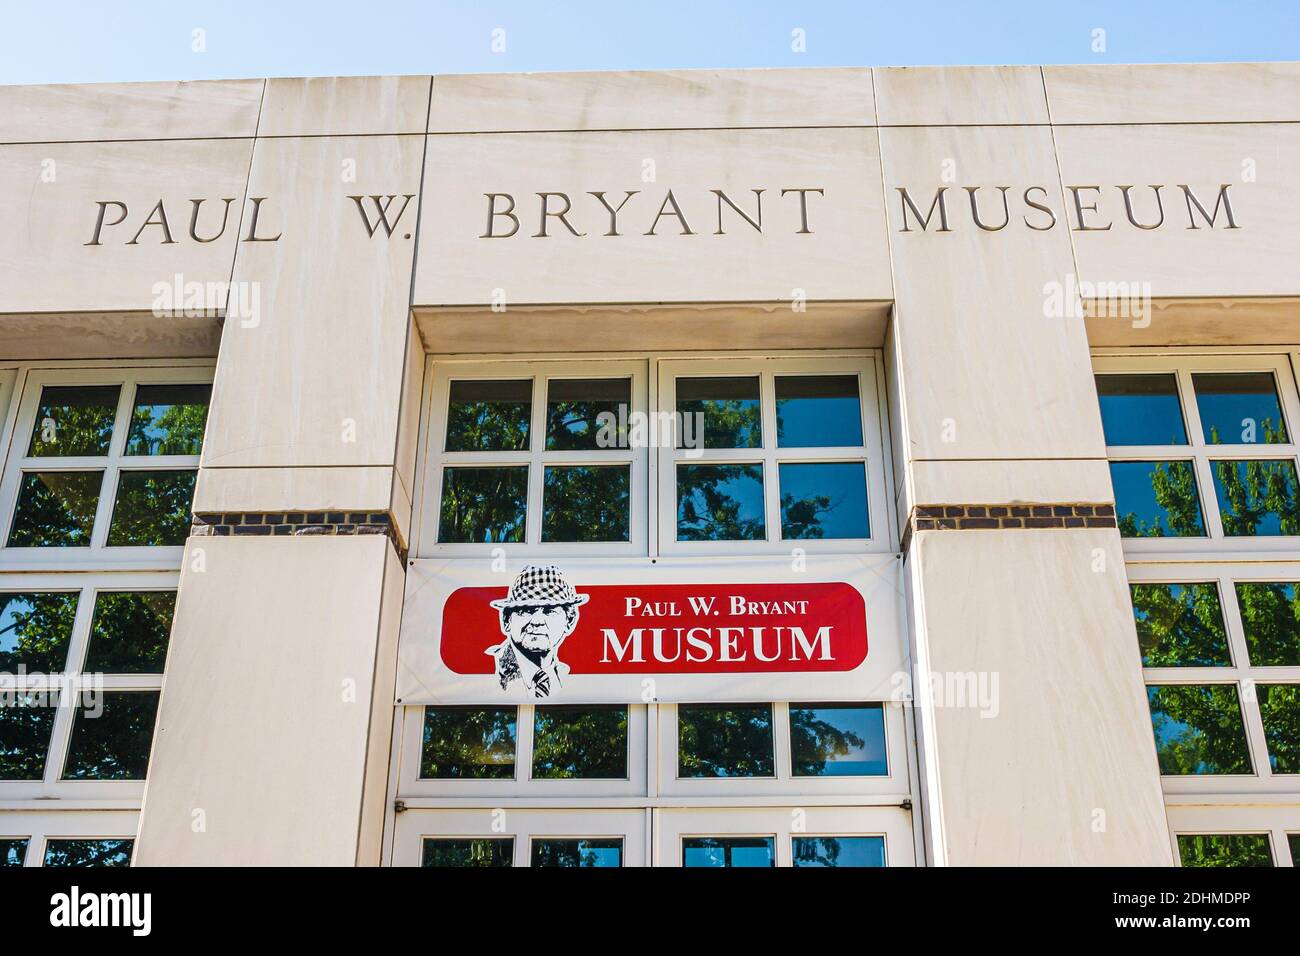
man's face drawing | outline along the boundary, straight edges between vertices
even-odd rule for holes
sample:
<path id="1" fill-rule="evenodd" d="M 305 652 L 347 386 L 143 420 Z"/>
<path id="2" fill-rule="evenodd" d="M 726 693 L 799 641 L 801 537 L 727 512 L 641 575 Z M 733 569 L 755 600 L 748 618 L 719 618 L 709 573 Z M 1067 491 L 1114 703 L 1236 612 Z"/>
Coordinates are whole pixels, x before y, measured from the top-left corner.
<path id="1" fill-rule="evenodd" d="M 557 647 L 573 628 L 577 618 L 577 609 L 571 606 L 555 605 L 537 605 L 512 608 L 503 613 L 503 631 L 515 645 L 536 658 L 541 658 Z"/>

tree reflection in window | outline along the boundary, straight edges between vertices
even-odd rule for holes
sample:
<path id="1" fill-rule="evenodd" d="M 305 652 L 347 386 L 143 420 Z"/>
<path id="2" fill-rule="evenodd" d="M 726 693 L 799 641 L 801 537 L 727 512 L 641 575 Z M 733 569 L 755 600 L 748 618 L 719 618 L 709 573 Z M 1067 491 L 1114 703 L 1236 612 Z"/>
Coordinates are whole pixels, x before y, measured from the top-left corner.
<path id="1" fill-rule="evenodd" d="M 0 699 L 0 780 L 42 780 L 57 708 L 57 696 L 32 693 L 11 693 Z"/>
<path id="2" fill-rule="evenodd" d="M 9 547 L 89 547 L 93 529 L 103 473 L 99 471 L 24 472 L 12 526 L 7 543 Z"/>
<path id="3" fill-rule="evenodd" d="M 89 649 L 84 670 L 89 673 L 148 673 L 161 674 L 163 670 L 176 598 L 175 591 L 118 592 L 104 591 L 96 596 Z"/>
<path id="4" fill-rule="evenodd" d="M 860 705 L 850 704 L 791 704 L 789 708 L 793 776 L 850 776 L 883 775 L 887 773 L 884 732 L 884 713 L 881 704 Z"/>
<path id="5" fill-rule="evenodd" d="M 211 385 L 142 385 L 137 388 L 124 454 L 130 456 L 178 455 L 193 456 L 201 453 L 211 391 Z"/>
<path id="6" fill-rule="evenodd" d="M 23 866 L 29 842 L 28 838 L 0 838 L 0 868 L 15 868 Z"/>
<path id="7" fill-rule="evenodd" d="M 450 386 L 445 450 L 449 452 L 523 450 L 529 448 L 529 430 L 531 410 L 531 380 L 508 380 L 504 381 L 453 381 Z"/>
<path id="8" fill-rule="evenodd" d="M 479 839 L 425 839 L 423 844 L 422 867 L 494 868 L 499 867 L 509 867 L 513 865 L 513 838 L 483 838 Z"/>
<path id="9" fill-rule="evenodd" d="M 75 716 L 69 743 L 63 778 L 73 780 L 144 780 L 146 774 L 159 697 L 159 692 L 104 692 L 98 706 L 81 706 Z"/>
<path id="10" fill-rule="evenodd" d="M 1110 463 L 1120 533 L 1125 537 L 1200 536 L 1205 534 L 1194 470 L 1191 461 L 1152 461 L 1140 462 L 1118 461 Z"/>
<path id="11" fill-rule="evenodd" d="M 677 465 L 677 539 L 683 541 L 764 540 L 765 534 L 763 483 L 763 468 L 762 464 L 711 465 Z"/>
<path id="12" fill-rule="evenodd" d="M 1181 865 L 1185 867 L 1210 867 L 1219 868 L 1242 867 L 1268 867 L 1274 865 L 1267 834 L 1198 835 L 1178 835 L 1177 840 Z"/>
<path id="13" fill-rule="evenodd" d="M 1300 684 L 1257 684 L 1256 689 L 1259 708 L 1264 730 L 1271 770 L 1276 775 L 1289 775 L 1300 774 Z"/>
<path id="14" fill-rule="evenodd" d="M 678 776 L 684 778 L 723 777 L 770 777 L 774 775 L 772 720 L 771 705 L 678 705 Z"/>
<path id="15" fill-rule="evenodd" d="M 191 511 L 196 475 L 196 471 L 124 471 L 119 474 L 117 494 L 107 542 L 109 546 L 177 547 L 183 545 L 190 529 L 192 517 Z"/>
<path id="16" fill-rule="evenodd" d="M 42 389 L 27 454 L 32 457 L 100 457 L 108 455 L 120 391 L 119 386 L 47 386 Z"/>
<path id="17" fill-rule="evenodd" d="M 43 866 L 49 867 L 126 867 L 130 865 L 134 841 L 130 839 L 58 839 L 47 841 Z"/>
<path id="18" fill-rule="evenodd" d="M 1229 684 L 1207 685 L 1149 685 L 1147 689 L 1155 737 L 1160 772 L 1166 775 L 1251 774 L 1252 768 L 1236 686 Z"/>
<path id="19" fill-rule="evenodd" d="M 622 840 L 616 838 L 598 839 L 586 838 L 582 839 L 534 839 L 531 848 L 531 866 L 536 867 L 586 868 L 620 867 L 622 863 Z"/>
<path id="20" fill-rule="evenodd" d="M 1300 666 L 1300 586 L 1292 582 L 1237 582 L 1235 586 L 1250 662 L 1253 666 Z"/>
<path id="21" fill-rule="evenodd" d="M 885 867 L 885 849 L 883 836 L 854 836 L 850 837 L 792 837 L 792 865 L 797 868 L 832 867 Z"/>
<path id="22" fill-rule="evenodd" d="M 547 466 L 544 473 L 542 542 L 608 542 L 629 540 L 630 518 L 630 468 L 625 465 L 609 466 Z"/>
<path id="23" fill-rule="evenodd" d="M 1300 503 L 1297 499 L 1297 480 L 1295 464 L 1290 460 L 1251 460 L 1247 461 L 1215 461 L 1211 463 L 1223 530 L 1226 536 L 1267 536 L 1300 534 Z"/>
<path id="24" fill-rule="evenodd" d="M 1168 584 L 1131 584 L 1131 595 L 1143 667 L 1190 666 L 1231 666 L 1231 661 L 1218 588 L 1214 583 Z"/>
<path id="25" fill-rule="evenodd" d="M 513 779 L 515 772 L 516 728 L 516 709 L 512 707 L 497 708 L 461 707 L 431 707 L 425 707 L 420 779 Z"/>
<path id="26" fill-rule="evenodd" d="M 444 469 L 438 541 L 442 543 L 482 543 L 523 542 L 525 533 L 528 471 L 527 466 L 515 467 L 448 467 Z"/>
<path id="27" fill-rule="evenodd" d="M 28 672 L 54 673 L 64 671 L 79 594 L 75 592 L 44 592 L 0 593 L 0 673 L 16 674 L 21 667 Z"/>
<path id="28" fill-rule="evenodd" d="M 536 706 L 534 713 L 534 739 L 532 776 L 536 779 L 627 779 L 628 721 L 628 707 L 621 705 L 583 707 L 561 706 Z"/>

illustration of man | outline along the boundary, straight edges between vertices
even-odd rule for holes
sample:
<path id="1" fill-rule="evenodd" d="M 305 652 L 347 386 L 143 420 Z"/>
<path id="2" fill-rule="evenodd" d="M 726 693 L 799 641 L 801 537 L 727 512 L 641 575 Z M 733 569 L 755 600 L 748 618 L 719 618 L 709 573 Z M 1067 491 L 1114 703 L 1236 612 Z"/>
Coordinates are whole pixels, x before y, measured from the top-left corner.
<path id="1" fill-rule="evenodd" d="M 590 599 L 588 595 L 576 593 L 556 566 L 526 566 L 516 578 L 505 599 L 489 602 L 500 612 L 500 628 L 506 639 L 485 651 L 495 658 L 496 677 L 504 691 L 517 679 L 536 698 L 547 697 L 569 672 L 569 667 L 557 658 L 560 645 L 574 631 L 579 619 L 579 607 Z"/>

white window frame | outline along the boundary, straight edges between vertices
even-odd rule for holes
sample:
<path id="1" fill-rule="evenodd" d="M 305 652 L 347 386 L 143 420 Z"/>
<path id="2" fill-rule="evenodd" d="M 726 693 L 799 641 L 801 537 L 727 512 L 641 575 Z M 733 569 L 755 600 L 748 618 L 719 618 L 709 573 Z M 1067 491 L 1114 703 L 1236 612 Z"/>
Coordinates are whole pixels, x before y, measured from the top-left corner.
<path id="1" fill-rule="evenodd" d="M 1143 677 L 1146 685 L 1225 684 L 1236 685 L 1253 771 L 1249 774 L 1161 775 L 1162 786 L 1167 794 L 1200 794 L 1233 791 L 1257 793 L 1300 793 L 1300 774 L 1274 774 L 1270 769 L 1263 723 L 1252 691 L 1255 684 L 1300 683 L 1300 666 L 1256 666 L 1250 663 L 1243 625 L 1233 585 L 1237 583 L 1300 582 L 1300 561 L 1259 564 L 1244 563 L 1190 564 L 1130 564 L 1127 569 L 1129 584 L 1172 584 L 1213 583 L 1217 584 L 1232 663 L 1228 666 L 1143 667 Z"/>
<path id="2" fill-rule="evenodd" d="M 776 867 L 792 867 L 792 839 L 798 837 L 827 837 L 882 836 L 885 842 L 886 867 L 915 866 L 911 813 L 899 807 L 797 806 L 791 807 L 687 809 L 663 808 L 654 811 L 655 838 L 651 857 L 653 866 L 681 867 L 683 863 L 683 840 L 696 837 L 775 837 Z"/>
<path id="3" fill-rule="evenodd" d="M 29 840 L 24 863 L 25 867 L 43 867 L 47 841 L 63 839 L 130 839 L 138 845 L 138 812 L 134 810 L 73 810 L 36 810 L 24 813 L 0 812 L 0 838 L 8 839 L 25 838 Z M 133 859 L 137 845 L 132 846 Z"/>
<path id="4" fill-rule="evenodd" d="M 184 547 L 108 547 L 106 543 L 117 494 L 119 474 L 128 470 L 157 471 L 161 470 L 198 471 L 201 456 L 126 456 L 124 452 L 137 386 L 159 384 L 212 384 L 212 366 L 142 366 L 120 364 L 77 368 L 35 368 L 26 375 L 0 488 L 0 570 L 84 570 L 100 568 L 179 569 Z M 91 471 L 104 472 L 90 544 L 86 547 L 7 547 L 7 541 L 16 512 L 18 495 L 24 471 Z M 26 456 L 43 386 L 100 385 L 121 386 L 109 454 L 103 457 L 40 458 Z"/>
<path id="5" fill-rule="evenodd" d="M 423 736 L 424 706 L 402 706 L 397 719 L 402 725 L 398 792 L 403 796 L 498 799 L 506 796 L 568 798 L 645 796 L 647 769 L 647 705 L 628 705 L 627 738 L 627 779 L 532 779 L 531 771 L 534 748 L 535 705 L 521 703 L 517 706 L 515 773 L 510 779 L 421 779 L 419 775 Z"/>
<path id="6" fill-rule="evenodd" d="M 882 370 L 880 356 L 865 351 L 859 355 L 767 358 L 757 362 L 753 357 L 671 359 L 658 361 L 658 409 L 675 412 L 677 377 L 759 377 L 762 447 L 727 449 L 691 449 L 667 447 L 659 448 L 658 523 L 659 554 L 670 555 L 788 553 L 793 547 L 820 553 L 877 553 L 897 551 L 889 483 L 892 472 L 885 459 Z M 763 471 L 765 539 L 752 541 L 677 541 L 677 501 L 676 469 L 679 464 L 761 464 Z M 781 539 L 779 463 L 860 462 L 865 467 L 870 537 L 846 539 Z M 777 447 L 775 377 L 831 375 L 857 375 L 863 445 L 844 447 Z"/>
<path id="7" fill-rule="evenodd" d="M 528 867 L 531 863 L 531 843 L 534 838 L 614 838 L 623 840 L 623 867 L 645 867 L 649 825 L 648 811 L 641 809 L 512 809 L 485 807 L 470 809 L 409 809 L 396 816 L 392 866 L 421 866 L 424 839 L 513 838 L 513 866 Z"/>
<path id="8" fill-rule="evenodd" d="M 1295 429 L 1300 427 L 1300 398 L 1289 356 L 1284 353 L 1224 352 L 1213 354 L 1176 352 L 1137 356 L 1096 355 L 1093 362 L 1095 375 L 1175 373 L 1188 445 L 1107 446 L 1108 461 L 1188 461 L 1193 463 L 1206 533 L 1204 537 L 1122 538 L 1126 555 L 1145 556 L 1159 555 L 1214 561 L 1232 555 L 1265 560 L 1300 549 L 1300 536 L 1227 537 L 1223 534 L 1211 462 L 1226 460 L 1291 460 L 1300 481 L 1300 445 L 1295 442 Z M 1285 444 L 1264 444 L 1210 445 L 1205 443 L 1191 375 L 1204 372 L 1273 372 L 1279 401 L 1292 442 Z"/>
<path id="9" fill-rule="evenodd" d="M 903 706 L 900 702 L 864 700 L 860 701 L 835 701 L 836 705 L 881 704 L 884 720 L 887 774 L 872 776 L 793 776 L 789 710 L 791 705 L 827 703 L 822 701 L 766 702 L 757 701 L 752 704 L 771 706 L 773 714 L 774 776 L 768 777 L 678 777 L 678 705 L 658 704 L 658 731 L 657 792 L 669 797 L 759 797 L 767 799 L 777 796 L 795 801 L 850 794 L 890 798 L 898 801 L 906 798 L 910 791 Z"/>
<path id="10" fill-rule="evenodd" d="M 546 451 L 547 382 L 552 379 L 630 378 L 632 411 L 644 412 L 648 406 L 646 361 L 621 359 L 556 362 L 528 360 L 478 361 L 430 360 L 426 426 L 422 433 L 420 457 L 424 474 L 419 490 L 418 543 L 420 556 L 438 556 L 488 554 L 503 548 L 506 553 L 566 556 L 599 555 L 646 556 L 648 543 L 646 448 Z M 545 467 L 551 466 L 624 464 L 630 468 L 628 542 L 541 542 L 541 524 Z M 528 466 L 528 494 L 524 543 L 438 543 L 443 472 L 446 467 L 471 466 Z M 528 450 L 521 451 L 448 452 L 444 449 L 451 382 L 465 380 L 531 380 L 532 392 Z"/>
<path id="11" fill-rule="evenodd" d="M 1237 806 L 1185 805 L 1173 804 L 1167 807 L 1171 845 L 1176 865 L 1182 866 L 1178 848 L 1178 837 L 1194 835 L 1231 835 L 1264 834 L 1269 836 L 1274 867 L 1300 866 L 1300 859 L 1292 858 L 1287 835 L 1300 834 L 1300 806 L 1290 805 Z"/>

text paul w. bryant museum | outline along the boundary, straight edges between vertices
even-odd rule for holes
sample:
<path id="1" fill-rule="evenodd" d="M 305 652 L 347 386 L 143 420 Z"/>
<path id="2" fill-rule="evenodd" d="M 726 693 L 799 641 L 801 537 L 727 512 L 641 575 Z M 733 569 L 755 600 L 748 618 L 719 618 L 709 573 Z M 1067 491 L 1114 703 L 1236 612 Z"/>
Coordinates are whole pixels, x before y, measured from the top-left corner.
<path id="1" fill-rule="evenodd" d="M 1300 231 L 1300 65 L 1260 64 L 431 76 L 0 88 L 0 866 L 232 864 L 490 866 L 1294 865 L 1300 858 Z"/>

